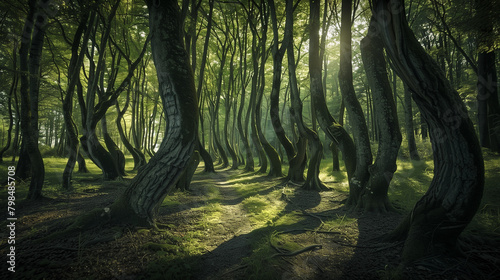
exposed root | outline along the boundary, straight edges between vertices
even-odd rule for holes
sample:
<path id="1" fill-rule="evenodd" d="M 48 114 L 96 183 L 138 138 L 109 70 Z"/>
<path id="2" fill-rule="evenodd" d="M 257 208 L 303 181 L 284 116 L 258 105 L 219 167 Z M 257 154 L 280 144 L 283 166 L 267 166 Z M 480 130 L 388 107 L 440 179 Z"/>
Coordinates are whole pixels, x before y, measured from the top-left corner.
<path id="1" fill-rule="evenodd" d="M 285 252 L 273 254 L 272 256 L 268 257 L 268 259 L 270 259 L 279 256 L 284 256 L 286 257 L 295 256 L 302 253 L 309 251 L 314 251 L 320 249 L 322 249 L 322 245 L 316 244 L 315 245 L 311 245 L 296 251 L 290 252 Z"/>

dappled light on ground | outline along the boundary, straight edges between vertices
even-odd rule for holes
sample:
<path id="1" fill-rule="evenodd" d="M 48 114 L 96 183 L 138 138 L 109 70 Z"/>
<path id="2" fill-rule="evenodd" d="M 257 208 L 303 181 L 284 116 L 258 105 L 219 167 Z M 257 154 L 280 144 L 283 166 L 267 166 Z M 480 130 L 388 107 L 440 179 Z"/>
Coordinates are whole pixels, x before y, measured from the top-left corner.
<path id="1" fill-rule="evenodd" d="M 25 203 L 20 207 L 19 238 L 23 240 L 19 248 L 19 274 L 28 277 L 63 277 L 67 279 L 90 276 L 95 279 L 110 279 L 115 278 L 146 279 L 161 278 L 168 275 L 175 279 L 292 279 L 390 279 L 395 272 L 400 261 L 401 243 L 378 243 L 373 239 L 385 235 L 395 228 L 417 200 L 422 196 L 432 179 L 432 161 L 398 161 L 398 168 L 389 190 L 389 198 L 401 213 L 375 214 L 364 214 L 345 207 L 344 203 L 348 195 L 348 186 L 343 171 L 331 173 L 331 163 L 324 163 L 320 177 L 330 190 L 322 192 L 305 191 L 281 178 L 274 179 L 257 173 L 245 173 L 240 170 L 218 169 L 216 173 L 204 173 L 202 164 L 198 169 L 188 192 L 174 191 L 165 198 L 159 209 L 158 222 L 159 230 L 143 228 L 113 227 L 98 229 L 57 240 L 39 242 L 35 240 L 66 227 L 81 214 L 96 208 L 106 208 L 126 187 L 133 173 L 120 181 L 106 182 L 96 173 L 77 174 L 79 181 L 73 193 L 61 193 L 57 184 L 58 178 L 49 174 L 48 178 L 54 187 L 46 189 L 47 199 L 32 203 Z M 465 242 L 479 242 L 472 237 L 485 233 L 491 236 L 498 236 L 500 227 L 498 197 L 499 159 L 487 159 L 487 178 L 485 199 L 471 225 L 465 232 L 471 236 Z M 409 272 L 413 279 L 426 278 L 429 265 L 425 263 Z M 53 172 L 65 164 L 54 159 Z M 480 253 L 470 252 L 472 259 L 485 254 L 482 248 Z M 497 253 L 488 253 L 493 260 Z M 20 193 L 24 191 L 25 185 L 20 187 Z M 434 279 L 444 279 L 441 274 Z"/>

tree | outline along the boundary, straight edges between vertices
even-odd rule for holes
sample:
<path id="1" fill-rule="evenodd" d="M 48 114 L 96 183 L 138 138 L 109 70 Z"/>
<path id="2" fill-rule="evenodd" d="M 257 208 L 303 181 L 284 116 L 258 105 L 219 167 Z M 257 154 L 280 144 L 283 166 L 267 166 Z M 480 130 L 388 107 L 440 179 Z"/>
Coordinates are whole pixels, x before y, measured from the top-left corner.
<path id="1" fill-rule="evenodd" d="M 111 8 L 110 12 L 107 18 L 99 20 L 104 23 L 104 31 L 98 46 L 96 40 L 96 30 L 92 35 L 92 46 L 88 55 L 90 67 L 88 81 L 86 101 L 80 100 L 81 104 L 85 104 L 86 111 L 84 119 L 84 135 L 81 139 L 82 145 L 92 160 L 103 172 L 104 178 L 108 180 L 114 180 L 120 176 L 120 170 L 123 163 L 118 162 L 120 152 L 116 152 L 116 144 L 108 137 L 107 142 L 108 152 L 100 143 L 96 131 L 97 124 L 104 119 L 108 109 L 115 103 L 117 98 L 126 88 L 129 84 L 146 51 L 150 37 L 148 36 L 142 49 L 135 61 L 131 61 L 129 57 L 113 40 L 111 34 L 111 23 L 116 14 L 120 1 L 118 0 Z M 128 65 L 127 74 L 116 88 L 120 58 L 126 59 Z M 106 48 L 109 42 L 110 49 L 111 63 L 109 66 L 111 72 L 106 72 Z M 104 84 L 104 75 L 108 77 L 106 87 Z M 93 61 L 98 54 L 97 64 Z M 111 45 L 115 46 L 116 50 L 111 49 Z M 98 101 L 96 103 L 96 97 L 98 97 Z"/>
<path id="2" fill-rule="evenodd" d="M 197 144 L 196 137 L 198 125 L 198 105 L 193 75 L 187 52 L 184 48 L 180 15 L 180 10 L 175 0 L 161 1 L 146 1 L 149 12 L 149 25 L 152 33 L 151 46 L 159 84 L 159 90 L 165 115 L 168 120 L 164 138 L 159 149 L 146 165 L 140 170 L 123 195 L 111 206 L 110 215 L 117 221 L 125 221 L 139 224 L 154 225 L 154 219 L 155 211 L 170 190 L 176 183 L 184 171 Z"/>
<path id="3" fill-rule="evenodd" d="M 73 39 L 71 49 L 71 57 L 70 64 L 68 68 L 68 84 L 62 107 L 63 111 L 63 115 L 68 141 L 67 145 L 68 155 L 68 160 L 65 168 L 63 172 L 62 185 L 63 189 L 70 189 L 72 185 L 71 184 L 72 174 L 78 157 L 79 149 L 78 129 L 76 124 L 73 119 L 73 102 L 75 90 L 78 83 L 80 73 L 80 69 L 83 62 L 85 48 L 89 39 L 91 28 L 88 28 L 95 22 L 95 12 L 86 11 L 82 15 Z M 80 42 L 83 41 L 81 48 L 80 46 Z"/>
<path id="4" fill-rule="evenodd" d="M 330 113 L 327 106 L 324 92 L 321 74 L 322 70 L 320 50 L 319 31 L 319 26 L 320 4 L 319 0 L 310 0 L 310 36 L 309 59 L 310 86 L 312 99 L 314 107 L 317 112 L 317 119 L 322 129 L 332 142 L 342 150 L 349 182 L 354 174 L 356 166 L 356 152 L 354 143 L 349 135 L 346 131 L 333 117 Z M 322 47 L 324 50 L 324 43 Z"/>
<path id="5" fill-rule="evenodd" d="M 369 85 L 372 91 L 373 98 L 374 116 L 376 123 L 379 142 L 377 154 L 375 162 L 368 167 L 369 178 L 357 204 L 369 211 L 381 212 L 385 212 L 392 209 L 387 194 L 390 182 L 397 167 L 396 161 L 402 138 L 400 131 L 395 102 L 393 98 L 391 87 L 387 72 L 382 43 L 375 33 L 376 27 L 370 26 L 367 35 L 361 42 L 361 51 L 364 67 Z"/>
<path id="6" fill-rule="evenodd" d="M 0 163 L 4 162 L 3 161 L 3 154 L 10 148 L 12 140 L 12 132 L 14 124 L 14 120 L 12 108 L 12 102 L 13 98 L 16 94 L 19 78 L 17 71 L 14 71 L 13 78 L 12 82 L 7 99 L 7 104 L 9 120 L 9 125 L 7 133 L 7 142 L 4 147 L 0 151 Z M 16 54 L 18 50 L 18 42 L 14 40 L 14 47 L 12 60 L 13 62 L 13 69 L 17 70 L 17 56 Z"/>
<path id="7" fill-rule="evenodd" d="M 273 66 L 273 74 L 272 87 L 270 97 L 270 114 L 273 127 L 279 141 L 285 150 L 289 165 L 289 171 L 287 177 L 290 181 L 298 183 L 304 181 L 303 170 L 302 168 L 302 172 L 296 172 L 297 170 L 301 170 L 302 160 L 296 160 L 297 153 L 292 143 L 287 136 L 283 127 L 282 124 L 279 113 L 279 99 L 281 88 L 281 82 L 283 58 L 287 47 L 290 43 L 292 32 L 290 32 L 290 23 L 289 21 L 285 27 L 285 35 L 280 47 L 279 40 L 278 23 L 274 1 L 268 0 L 273 32 L 273 44 L 272 48 Z"/>
<path id="8" fill-rule="evenodd" d="M 316 132 L 305 126 L 302 114 L 302 103 L 297 85 L 296 70 L 293 37 L 289 42 L 287 48 L 287 53 L 290 88 L 291 92 L 291 100 L 292 106 L 291 113 L 298 128 L 300 135 L 305 139 L 307 139 L 311 155 L 305 182 L 302 186 L 302 188 L 310 190 L 326 190 L 327 188 L 321 181 L 319 178 L 319 168 L 323 150 L 321 142 Z M 286 5 L 286 20 L 289 28 L 284 31 L 293 34 L 293 4 L 291 0 L 287 0 Z M 289 172 L 296 172 L 294 169 Z M 293 36 L 287 34 L 284 36 Z M 300 156 L 299 152 L 296 156 Z M 298 164 L 295 166 L 302 166 Z"/>
<path id="9" fill-rule="evenodd" d="M 368 169 L 372 162 L 372 156 L 367 126 L 363 111 L 359 102 L 357 99 L 353 84 L 352 61 L 351 33 L 352 17 L 352 0 L 342 0 L 340 40 L 340 67 L 338 76 L 341 93 L 348 113 L 349 122 L 353 127 L 353 136 L 356 149 L 356 166 L 354 174 L 349 183 L 350 189 L 347 204 L 351 206 L 357 206 L 360 198 L 364 191 L 364 187 L 368 181 L 370 175 Z"/>
<path id="10" fill-rule="evenodd" d="M 244 108 L 246 99 L 246 89 L 248 82 L 247 75 L 247 58 L 248 32 L 249 21 L 246 21 L 246 23 L 243 27 L 242 36 L 238 36 L 238 44 L 240 55 L 240 68 L 242 72 L 241 77 L 241 88 L 240 101 L 238 110 L 237 123 L 238 131 L 245 150 L 245 171 L 249 172 L 254 171 L 254 163 L 253 156 L 248 139 L 248 121 L 245 122 L 244 126 L 242 121 L 244 112 Z M 237 25 L 240 18 L 236 17 Z"/>
<path id="11" fill-rule="evenodd" d="M 204 79 L 204 74 L 207 56 L 210 36 L 211 32 L 212 24 L 212 20 L 214 4 L 214 0 L 209 0 L 209 12 L 207 20 L 208 21 L 206 31 L 205 40 L 201 63 L 198 78 L 197 95 L 199 102 L 203 99 L 201 95 L 202 91 L 202 87 Z M 202 142 L 199 139 L 197 148 L 205 164 L 205 172 L 215 172 L 212 159 L 210 155 L 204 147 Z M 196 41 L 193 39 L 197 36 L 193 36 L 192 50 L 193 72 L 196 70 L 195 64 L 196 60 Z M 197 11 L 202 0 L 195 6 L 193 1 L 192 10 L 193 20 L 197 15 Z M 201 131 L 203 134 L 203 117 L 200 113 L 200 123 Z"/>
<path id="12" fill-rule="evenodd" d="M 434 154 L 434 177 L 428 190 L 416 204 L 411 212 L 393 233 L 392 237 L 404 238 L 403 264 L 434 254 L 451 254 L 457 251 L 457 238 L 474 216 L 480 204 L 484 183 L 484 167 L 481 149 L 465 106 L 459 95 L 453 88 L 438 65 L 425 51 L 415 37 L 407 22 L 402 1 L 398 0 L 378 0 L 373 5 L 373 19 L 378 37 L 382 39 L 386 52 L 399 76 L 412 92 L 412 96 L 428 126 Z"/>
<path id="13" fill-rule="evenodd" d="M 40 79 L 40 62 L 42 54 L 45 31 L 47 27 L 48 16 L 47 12 L 53 11 L 49 0 L 29 0 L 29 9 L 23 30 L 19 52 L 21 76 L 20 75 L 21 87 L 21 131 L 23 139 L 22 146 L 25 153 L 21 153 L 20 157 L 26 157 L 18 162 L 18 170 L 27 167 L 22 167 L 22 163 L 29 163 L 29 168 L 31 171 L 31 179 L 27 199 L 38 199 L 42 197 L 41 193 L 45 175 L 43 159 L 40 153 L 38 146 L 39 131 L 38 128 L 38 110 Z"/>
<path id="14" fill-rule="evenodd" d="M 261 46 L 261 61 L 259 71 L 259 84 L 256 101 L 254 109 L 255 115 L 255 126 L 258 137 L 264 151 L 269 160 L 270 164 L 269 176 L 279 177 L 283 176 L 280 157 L 276 150 L 267 140 L 262 130 L 262 101 L 265 89 L 265 65 L 268 57 L 267 40 L 267 33 L 269 22 L 269 10 L 264 0 L 261 0 L 260 11 L 260 17 L 262 33 L 262 36 L 260 40 Z"/>
<path id="15" fill-rule="evenodd" d="M 500 152 L 500 106 L 498 96 L 498 80 L 497 76 L 496 65 L 494 26 L 493 22 L 497 15 L 493 13 L 495 6 L 499 7 L 500 5 L 493 1 L 477 0 L 476 15 L 479 21 L 478 26 L 479 31 L 478 48 L 478 60 L 477 67 L 478 81 L 477 85 L 478 89 L 478 122 L 481 146 L 487 147 L 496 152 Z"/>
<path id="16" fill-rule="evenodd" d="M 408 147 L 411 160 L 420 160 L 420 159 L 416 145 L 414 129 L 413 120 L 414 116 L 413 115 L 411 94 L 406 84 L 404 84 L 404 97 L 405 121 L 406 139 L 408 143 Z"/>

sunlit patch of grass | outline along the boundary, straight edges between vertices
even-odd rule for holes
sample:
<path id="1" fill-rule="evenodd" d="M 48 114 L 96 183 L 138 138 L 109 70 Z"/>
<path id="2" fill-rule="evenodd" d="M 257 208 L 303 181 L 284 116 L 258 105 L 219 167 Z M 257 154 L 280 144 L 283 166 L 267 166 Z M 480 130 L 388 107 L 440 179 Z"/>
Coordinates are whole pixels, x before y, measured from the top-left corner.
<path id="1" fill-rule="evenodd" d="M 423 161 L 418 161 L 398 160 L 397 162 L 398 168 L 392 179 L 391 184 L 388 191 L 389 199 L 404 211 L 410 211 L 414 205 L 422 196 L 427 190 L 433 178 L 433 163 L 431 160 Z"/>
<path id="2" fill-rule="evenodd" d="M 345 167 L 342 160 L 340 160 L 340 171 L 333 171 L 333 163 L 331 158 L 327 158 L 321 161 L 320 169 L 320 173 L 319 177 L 322 182 L 326 184 L 326 186 L 340 192 L 348 192 L 349 188 L 347 178 L 347 172 L 345 171 Z"/>
<path id="3" fill-rule="evenodd" d="M 214 225 L 219 223 L 221 219 L 223 210 L 219 202 L 214 202 L 200 208 L 201 211 L 203 211 L 203 215 L 199 223 L 202 229 L 207 229 Z"/>
<path id="4" fill-rule="evenodd" d="M 149 242 L 143 245 L 143 247 L 156 253 L 157 258 L 153 261 L 148 263 L 148 265 L 146 269 L 139 279 L 188 279 L 192 278 L 193 271 L 197 269 L 198 265 L 196 258 L 202 254 L 203 250 L 197 237 L 192 237 L 197 233 L 189 232 L 184 235 L 170 233 L 168 232 L 162 235 L 162 240 L 158 243 Z"/>
<path id="5" fill-rule="evenodd" d="M 272 198 L 278 195 L 277 192 L 279 191 L 274 191 L 274 196 L 272 193 L 267 196 L 257 195 L 246 198 L 242 202 L 243 209 L 248 213 L 248 217 L 253 227 L 261 227 L 261 226 L 273 224 L 273 220 L 277 217 L 284 207 L 284 203 L 282 201 Z"/>
<path id="6" fill-rule="evenodd" d="M 273 221 L 273 226 L 277 228 L 279 228 L 289 226 L 300 223 L 300 222 L 305 220 L 307 218 L 303 215 L 300 215 L 300 213 L 295 211 L 294 212 L 286 213 L 287 214 L 277 216 Z"/>
<path id="7" fill-rule="evenodd" d="M 181 204 L 178 200 L 178 196 L 174 196 L 171 195 L 167 196 L 166 197 L 163 201 L 161 205 L 161 207 L 173 207 L 177 206 Z"/>
<path id="8" fill-rule="evenodd" d="M 255 195 L 266 190 L 273 187 L 268 184 L 261 184 L 253 182 L 250 181 L 252 180 L 246 181 L 246 180 L 239 183 L 236 183 L 231 185 L 237 192 L 240 196 L 245 198 L 248 197 Z"/>

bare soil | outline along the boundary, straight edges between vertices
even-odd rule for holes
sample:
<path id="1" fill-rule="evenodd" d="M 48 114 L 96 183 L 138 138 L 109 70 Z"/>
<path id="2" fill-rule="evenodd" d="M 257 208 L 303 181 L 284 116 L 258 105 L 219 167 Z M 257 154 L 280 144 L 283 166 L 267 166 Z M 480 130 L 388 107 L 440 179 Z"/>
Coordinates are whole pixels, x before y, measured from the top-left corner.
<path id="1" fill-rule="evenodd" d="M 16 273 L 12 274 L 4 268 L 0 273 L 0 279 L 242 279 L 255 278 L 260 267 L 270 267 L 273 273 L 268 277 L 280 279 L 390 279 L 398 266 L 403 245 L 399 243 L 377 243 L 373 240 L 388 233 L 398 225 L 404 214 L 392 213 L 381 215 L 359 213 L 345 208 L 342 202 L 347 198 L 346 194 L 334 190 L 336 181 L 324 182 L 333 190 L 320 193 L 300 190 L 297 186 L 286 186 L 290 191 L 275 201 L 286 205 L 280 214 L 293 213 L 306 217 L 295 223 L 272 228 L 276 235 L 287 234 L 288 239 L 305 248 L 314 248 L 300 252 L 283 252 L 276 245 L 269 255 L 258 263 L 248 261 L 255 252 L 255 240 L 259 240 L 258 236 L 269 232 L 269 227 L 255 227 L 249 218 L 249 214 L 242 205 L 243 199 L 231 184 L 226 183 L 228 176 L 247 176 L 239 171 L 220 170 L 215 174 L 196 174 L 190 191 L 178 196 L 178 203 L 159 208 L 158 222 L 166 225 L 163 231 L 133 228 L 126 225 L 98 228 L 82 233 L 42 242 L 38 240 L 52 233 L 63 230 L 79 216 L 95 208 L 108 207 L 125 189 L 128 179 L 121 182 L 100 182 L 101 187 L 31 202 L 25 202 L 17 212 L 18 220 L 16 226 Z M 491 244 L 469 238 L 468 243 L 474 245 L 477 252 L 467 254 L 468 259 L 452 259 L 444 261 L 430 259 L 403 269 L 401 279 L 489 279 L 498 276 L 498 252 L 484 253 L 492 250 Z M 189 234 L 193 228 L 199 229 L 206 213 L 199 208 L 206 206 L 209 199 L 216 199 L 220 206 L 218 221 L 209 223 L 201 234 L 194 236 Z M 261 176 L 252 183 L 267 186 L 261 191 L 263 195 L 284 186 L 280 180 Z M 351 222 L 342 223 L 334 229 L 322 230 L 323 222 L 342 217 Z M 186 254 L 179 244 L 198 244 L 197 254 Z M 6 231 L 2 230 L 1 255 L 7 255 Z M 219 192 L 216 198 L 208 193 L 209 186 Z M 160 250 L 156 249 L 155 244 L 167 244 Z M 275 246 L 270 242 L 269 247 Z"/>

